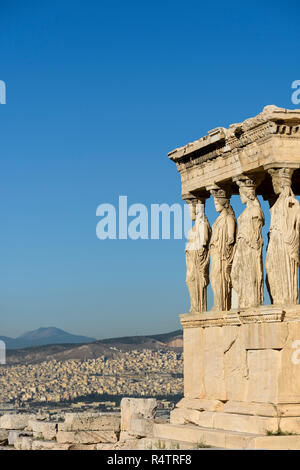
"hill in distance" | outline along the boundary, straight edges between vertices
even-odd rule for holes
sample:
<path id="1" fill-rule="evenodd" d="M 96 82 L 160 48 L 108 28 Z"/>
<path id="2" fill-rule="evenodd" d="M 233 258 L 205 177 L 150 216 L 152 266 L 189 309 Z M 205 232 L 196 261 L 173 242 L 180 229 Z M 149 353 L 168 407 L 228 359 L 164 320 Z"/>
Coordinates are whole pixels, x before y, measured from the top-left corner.
<path id="1" fill-rule="evenodd" d="M 122 350 L 123 352 L 135 350 L 140 351 L 144 349 L 157 350 L 173 350 L 181 353 L 183 345 L 183 337 L 182 330 L 176 330 L 176 331 L 164 334 L 141 336 L 131 336 L 105 339 L 92 342 L 91 341 L 78 344 L 65 343 L 42 345 L 7 351 L 7 364 L 27 363 L 27 364 L 53 360 L 63 361 L 77 359 L 77 360 L 94 359 L 103 355 L 107 357 L 118 356 Z"/>
<path id="2" fill-rule="evenodd" d="M 7 349 L 17 349 L 43 345 L 56 344 L 88 343 L 96 341 L 96 339 L 84 336 L 80 336 L 71 334 L 60 329 L 53 327 L 46 327 L 31 331 L 25 333 L 16 338 L 11 338 L 3 336 L 0 336 L 0 340 L 4 341 Z"/>

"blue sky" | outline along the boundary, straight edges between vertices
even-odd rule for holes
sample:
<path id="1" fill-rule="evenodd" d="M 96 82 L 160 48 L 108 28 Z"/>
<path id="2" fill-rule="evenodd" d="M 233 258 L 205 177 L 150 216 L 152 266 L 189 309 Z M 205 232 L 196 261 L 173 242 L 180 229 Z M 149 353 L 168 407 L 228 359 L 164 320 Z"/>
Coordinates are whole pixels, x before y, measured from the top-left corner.
<path id="1" fill-rule="evenodd" d="M 205 135 L 209 129 L 243 120 L 258 113 L 267 103 L 295 109 L 291 101 L 291 82 L 300 78 L 299 61 L 300 28 L 299 21 L 300 6 L 298 2 L 254 1 L 247 5 L 240 2 L 160 1 L 30 1 L 1 2 L 0 29 L 0 77 L 7 85 L 7 105 L 0 105 L 1 138 L 0 207 L 0 288 L 1 334 L 11 336 L 42 326 L 56 326 L 74 333 L 103 337 L 164 332 L 180 328 L 178 314 L 188 311 L 188 296 L 185 284 L 184 240 L 99 241 L 96 237 L 96 207 L 103 202 L 117 203 L 119 195 L 127 195 L 129 204 L 138 202 L 146 204 L 180 202 L 180 179 L 175 166 L 166 156 L 169 151 Z M 212 223 L 217 215 L 210 201 L 207 215 Z M 243 207 L 237 202 L 235 207 L 238 215 Z"/>

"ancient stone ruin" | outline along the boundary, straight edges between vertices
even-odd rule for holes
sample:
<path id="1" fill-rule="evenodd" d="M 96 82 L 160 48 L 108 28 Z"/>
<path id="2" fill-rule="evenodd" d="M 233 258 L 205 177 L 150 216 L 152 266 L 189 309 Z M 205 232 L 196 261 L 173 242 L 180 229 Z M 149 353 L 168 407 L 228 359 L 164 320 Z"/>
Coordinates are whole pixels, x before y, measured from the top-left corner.
<path id="1" fill-rule="evenodd" d="M 129 450 L 159 448 L 158 439 L 153 437 L 153 429 L 156 423 L 163 424 L 164 420 L 156 417 L 158 404 L 156 399 L 144 399 L 124 398 L 121 402 L 121 413 L 85 412 L 56 414 L 46 413 L 7 413 L 0 416 L 0 450 Z"/>
<path id="2" fill-rule="evenodd" d="M 299 347 L 300 343 L 299 258 L 300 206 L 296 196 L 300 194 L 300 110 L 288 110 L 268 105 L 260 114 L 239 124 L 233 124 L 227 129 L 219 127 L 198 140 L 170 153 L 169 158 L 176 164 L 181 177 L 183 199 L 191 206 L 191 217 L 195 222 L 186 245 L 187 283 L 190 295 L 190 313 L 181 315 L 181 322 L 184 329 L 184 397 L 171 414 L 171 425 L 164 430 L 164 436 L 188 437 L 192 432 L 202 435 L 202 440 L 211 445 L 224 448 L 258 447 L 263 448 L 300 448 L 300 372 Z M 270 203 L 270 225 L 264 275 L 262 250 L 263 242 L 261 231 L 266 219 L 257 198 L 258 194 Z M 212 196 L 219 215 L 211 227 L 205 215 L 205 201 Z M 232 195 L 239 195 L 245 209 L 237 221 L 230 200 Z M 212 310 L 207 313 L 206 290 L 210 281 L 215 300 Z M 270 295 L 272 305 L 264 305 L 264 281 Z"/>

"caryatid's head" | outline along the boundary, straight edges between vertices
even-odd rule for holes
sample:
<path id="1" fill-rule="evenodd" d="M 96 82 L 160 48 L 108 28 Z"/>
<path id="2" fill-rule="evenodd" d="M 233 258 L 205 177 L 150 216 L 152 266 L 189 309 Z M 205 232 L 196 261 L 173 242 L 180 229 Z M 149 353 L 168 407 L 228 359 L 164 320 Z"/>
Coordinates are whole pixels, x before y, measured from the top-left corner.
<path id="1" fill-rule="evenodd" d="M 245 176 L 243 177 L 235 180 L 237 184 L 239 187 L 240 198 L 242 203 L 246 205 L 248 201 L 254 201 L 256 197 L 256 189 L 257 183 L 254 177 L 251 177 Z"/>
<path id="2" fill-rule="evenodd" d="M 228 209 L 230 206 L 230 194 L 226 189 L 218 188 L 214 188 L 210 190 L 210 191 L 214 199 L 215 208 L 217 212 L 221 213 L 224 209 Z"/>
<path id="3" fill-rule="evenodd" d="M 292 177 L 294 170 L 295 169 L 287 168 L 280 168 L 278 169 L 272 169 L 268 170 L 268 171 L 272 178 L 272 183 L 275 195 L 279 195 L 285 188 L 290 189 L 292 182 Z"/>
<path id="4" fill-rule="evenodd" d="M 196 220 L 196 200 L 190 200 L 192 201 L 187 201 L 188 203 L 189 212 L 191 220 L 194 221 Z"/>

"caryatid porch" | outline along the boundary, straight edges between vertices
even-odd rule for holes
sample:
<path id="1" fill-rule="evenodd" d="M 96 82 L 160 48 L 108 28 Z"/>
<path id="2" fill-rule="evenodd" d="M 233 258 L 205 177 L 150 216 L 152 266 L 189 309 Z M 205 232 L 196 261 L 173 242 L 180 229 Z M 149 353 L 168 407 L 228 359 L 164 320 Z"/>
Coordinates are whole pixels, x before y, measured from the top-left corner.
<path id="1" fill-rule="evenodd" d="M 288 110 L 268 105 L 260 114 L 239 124 L 233 124 L 227 129 L 219 127 L 209 132 L 207 136 L 171 152 L 168 157 L 176 163 L 182 182 L 182 197 L 190 204 L 195 225 L 191 231 L 186 249 L 187 281 L 191 299 L 191 312 L 180 316 L 184 330 L 184 397 L 171 414 L 171 423 L 174 427 L 193 423 L 203 430 L 203 438 L 207 444 L 223 447 L 272 447 L 275 437 L 267 436 L 268 432 L 300 433 L 300 351 L 299 266 L 300 205 L 295 196 L 300 194 L 300 110 Z M 256 195 L 261 195 L 270 202 L 271 220 L 266 260 L 267 286 L 273 305 L 263 306 L 263 270 L 261 229 L 264 223 L 264 216 Z M 212 196 L 219 216 L 211 228 L 204 214 L 205 199 Z M 230 202 L 231 194 L 239 194 L 246 208 L 237 222 Z M 206 290 L 209 280 L 214 294 L 214 308 L 206 313 Z M 298 440 L 290 435 L 290 445 L 300 448 L 300 434 Z M 233 288 L 238 301 L 232 306 Z M 232 432 L 243 433 L 235 439 Z M 202 209 L 195 210 L 199 202 Z"/>

